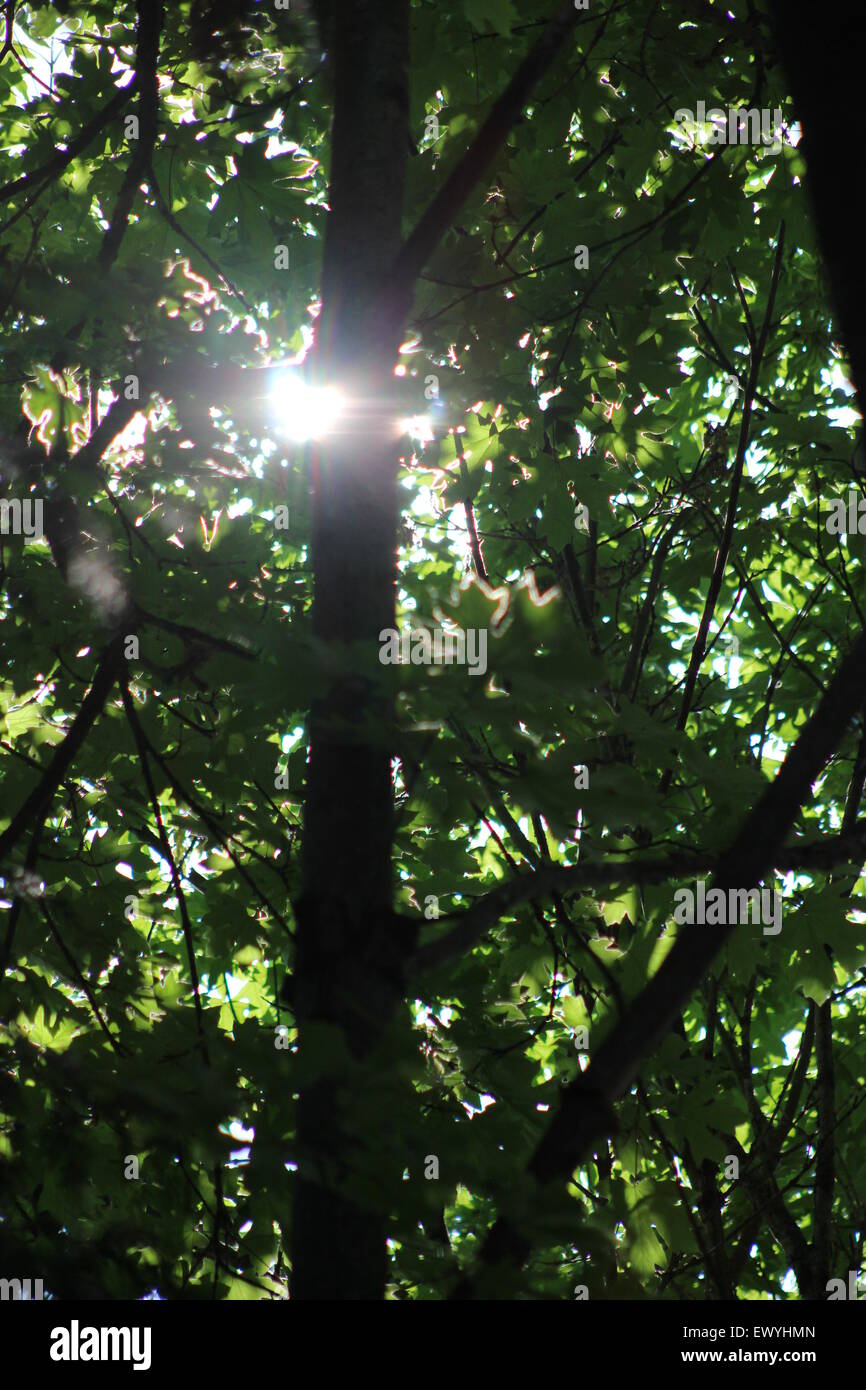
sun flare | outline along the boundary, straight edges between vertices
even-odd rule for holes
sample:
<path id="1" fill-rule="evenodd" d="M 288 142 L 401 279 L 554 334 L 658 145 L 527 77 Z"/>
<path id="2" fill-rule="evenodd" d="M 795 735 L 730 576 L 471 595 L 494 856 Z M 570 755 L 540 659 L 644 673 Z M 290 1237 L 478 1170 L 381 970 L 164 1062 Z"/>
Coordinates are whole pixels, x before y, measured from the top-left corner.
<path id="1" fill-rule="evenodd" d="M 313 387 L 295 373 L 289 371 L 276 375 L 270 390 L 271 404 L 283 434 L 298 442 L 322 438 L 333 430 L 344 407 L 343 397 L 335 387 Z"/>

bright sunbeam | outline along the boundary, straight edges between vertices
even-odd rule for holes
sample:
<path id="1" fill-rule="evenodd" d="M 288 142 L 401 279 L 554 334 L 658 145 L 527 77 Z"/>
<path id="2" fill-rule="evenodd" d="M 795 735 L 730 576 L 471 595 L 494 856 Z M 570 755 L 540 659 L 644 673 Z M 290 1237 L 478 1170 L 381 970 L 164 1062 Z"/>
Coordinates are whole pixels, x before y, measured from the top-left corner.
<path id="1" fill-rule="evenodd" d="M 342 396 L 335 388 L 311 386 L 294 373 L 288 371 L 275 376 L 270 388 L 270 400 L 282 433 L 299 442 L 323 437 L 333 429 L 344 405 Z"/>
<path id="2" fill-rule="evenodd" d="M 403 432 L 422 445 L 433 441 L 435 436 L 431 419 L 429 415 L 417 415 L 401 421 L 401 428 Z"/>

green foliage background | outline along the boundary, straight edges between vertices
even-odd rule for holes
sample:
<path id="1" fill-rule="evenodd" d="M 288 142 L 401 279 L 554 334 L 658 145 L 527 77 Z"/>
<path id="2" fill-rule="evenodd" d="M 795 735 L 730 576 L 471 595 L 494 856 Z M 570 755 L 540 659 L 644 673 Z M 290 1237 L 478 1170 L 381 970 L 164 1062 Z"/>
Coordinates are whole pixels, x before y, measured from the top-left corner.
<path id="1" fill-rule="evenodd" d="M 0 63 L 0 271 L 2 495 L 28 497 L 34 475 L 10 466 L 25 424 L 42 494 L 72 500 L 91 549 L 138 605 L 140 656 L 129 663 L 130 691 L 147 756 L 116 691 L 46 813 L 3 862 L 8 969 L 0 997 L 0 1246 L 5 1274 L 33 1271 L 58 1296 L 232 1298 L 285 1297 L 293 1157 L 293 1014 L 278 994 L 291 965 L 308 710 L 324 671 L 309 625 L 311 448 L 286 441 L 265 369 L 303 350 L 316 314 L 328 188 L 330 76 L 310 11 L 182 3 L 168 6 L 160 49 L 159 137 L 115 264 L 103 274 L 99 247 L 133 150 L 119 113 L 63 169 L 40 173 L 105 105 L 134 62 L 135 9 L 124 3 L 18 5 L 15 50 Z M 825 533 L 826 502 L 859 485 L 849 388 L 812 234 L 795 127 L 778 154 L 754 146 L 695 148 L 672 118 L 680 106 L 791 108 L 752 5 L 640 0 L 597 8 L 581 25 L 420 281 L 398 380 L 406 416 L 429 414 L 435 438 L 402 440 L 401 615 L 491 627 L 488 680 L 455 668 L 400 667 L 395 867 L 400 913 L 419 919 L 431 894 L 449 914 L 520 871 L 605 856 L 704 856 L 708 871 L 803 724 L 861 621 L 863 540 Z M 795 1255 L 808 1262 L 815 1230 L 819 1084 L 813 1046 L 817 1010 L 831 1000 L 835 1093 L 832 1273 L 860 1270 L 866 1212 L 861 870 L 860 861 L 780 876 L 782 934 L 742 926 L 618 1112 L 618 1133 L 533 1220 L 537 1250 L 510 1297 L 615 1298 L 796 1297 Z M 459 961 L 418 981 L 391 1066 L 413 1084 L 414 1106 L 380 1116 L 407 1173 L 393 1203 L 389 1297 L 439 1299 L 471 1259 L 504 1194 L 513 1194 L 562 1086 L 581 1066 L 574 1030 L 589 1028 L 589 1055 L 671 945 L 673 889 L 695 873 L 600 895 L 576 894 L 516 908 Z M 69 730 L 107 637 L 99 606 L 67 583 L 46 542 L 2 536 L 0 731 L 5 828 Z M 414 225 L 549 12 L 548 0 L 419 0 L 413 6 L 407 231 Z M 684 679 L 723 526 L 748 376 L 781 242 L 781 270 L 760 371 L 731 553 L 685 730 L 676 730 Z M 850 730 L 797 825 L 809 841 L 838 830 L 866 748 L 862 727 Z M 130 372 L 160 384 L 94 469 L 75 469 L 75 454 Z M 184 910 L 202 989 L 204 1047 L 197 1030 Z M 472 512 L 489 583 L 477 582 L 466 526 Z M 705 449 L 706 426 L 728 425 L 727 446 Z M 290 270 L 274 269 L 276 245 L 289 246 Z M 139 1156 L 139 1181 L 124 1178 L 125 1156 Z"/>

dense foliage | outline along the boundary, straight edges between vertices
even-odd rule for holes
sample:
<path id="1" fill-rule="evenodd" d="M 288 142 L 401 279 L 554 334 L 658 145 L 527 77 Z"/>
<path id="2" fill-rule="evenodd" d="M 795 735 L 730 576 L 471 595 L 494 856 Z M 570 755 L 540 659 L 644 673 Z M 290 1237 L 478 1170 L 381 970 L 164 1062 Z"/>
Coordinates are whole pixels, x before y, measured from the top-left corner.
<path id="1" fill-rule="evenodd" d="M 489 1287 L 501 1297 L 823 1298 L 826 1279 L 861 1269 L 866 1195 L 862 915 L 852 909 L 863 853 L 853 842 L 866 766 L 863 718 L 847 728 L 762 886 L 782 894 L 782 930 L 740 925 L 616 1109 L 616 1126 L 567 1183 L 531 1191 L 524 1171 L 563 1094 L 673 945 L 675 892 L 706 878 L 784 757 L 861 626 L 863 539 L 826 531 L 829 503 L 862 485 L 851 389 L 814 237 L 791 98 L 764 18 L 747 0 L 639 0 L 588 7 L 420 276 L 393 383 L 403 512 L 398 554 L 398 626 L 448 621 L 489 633 L 483 679 L 464 666 L 380 665 L 368 645 L 350 657 L 396 691 L 396 724 L 369 734 L 390 741 L 394 791 L 395 933 L 419 931 L 427 968 L 408 972 L 402 1014 L 378 1046 L 380 1083 L 345 1102 L 356 1146 L 333 1156 L 351 1190 L 388 1207 L 388 1298 L 444 1298 L 505 1203 L 522 1212 L 533 1252 Z M 312 632 L 311 500 L 321 445 L 289 439 L 280 364 L 307 353 L 320 306 L 333 94 L 328 7 L 172 3 L 150 34 L 147 5 L 70 1 L 16 5 L 0 70 L 1 495 L 44 500 L 45 535 L 0 537 L 4 922 L 0 927 L 0 1273 L 41 1275 L 57 1297 L 263 1298 L 285 1296 L 291 1258 L 296 1096 L 345 1046 L 332 1027 L 297 1054 L 291 983 L 310 711 L 337 659 Z M 415 0 L 410 9 L 411 67 L 404 231 L 414 227 L 549 15 L 550 0 Z M 782 111 L 779 145 L 705 143 L 709 130 L 676 118 L 698 104 Z M 488 891 L 555 866 L 580 866 L 584 877 L 508 900 L 460 952 L 432 949 Z"/>

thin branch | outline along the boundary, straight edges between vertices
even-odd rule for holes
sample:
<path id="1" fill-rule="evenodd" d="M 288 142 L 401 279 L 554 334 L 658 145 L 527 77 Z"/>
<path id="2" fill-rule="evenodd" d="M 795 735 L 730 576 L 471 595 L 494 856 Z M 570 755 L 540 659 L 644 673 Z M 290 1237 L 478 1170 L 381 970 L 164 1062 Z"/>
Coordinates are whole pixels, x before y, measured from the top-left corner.
<path id="1" fill-rule="evenodd" d="M 3 44 L 0 50 L 0 61 L 2 61 L 13 48 L 14 13 L 16 0 L 5 0 L 4 7 L 4 17 L 5 31 Z"/>
<path id="2" fill-rule="evenodd" d="M 293 933 L 285 918 L 257 884 L 231 848 L 231 841 L 235 840 L 245 852 L 252 855 L 256 853 L 235 836 L 224 834 L 216 818 L 180 783 L 167 760 L 151 743 L 139 721 L 139 728 L 149 753 L 169 781 L 174 791 L 202 822 L 220 845 L 230 859 L 239 876 L 244 880 L 261 903 L 273 916 L 289 937 L 293 940 Z M 269 863 L 268 868 L 279 875 L 279 870 Z"/>
<path id="3" fill-rule="evenodd" d="M 764 354 L 780 276 L 785 240 L 785 226 L 783 222 L 779 233 L 771 284 L 762 329 L 753 353 L 743 407 L 737 453 L 732 472 L 728 506 L 722 539 L 716 555 L 714 567 L 698 631 L 692 651 L 683 691 L 682 700 L 676 727 L 681 731 L 685 728 L 694 695 L 697 679 L 705 653 L 708 633 L 722 584 L 734 531 L 738 498 L 748 444 L 754 395 Z M 666 773 L 666 782 L 669 783 L 670 775 Z"/>
<path id="4" fill-rule="evenodd" d="M 772 1132 L 767 1134 L 765 1149 L 766 1159 L 771 1168 L 775 1167 L 787 1138 L 793 1126 L 801 1098 L 813 1049 L 815 1026 L 815 1009 L 810 1007 L 801 1037 L 797 1058 L 788 1073 L 779 1102 L 788 1090 L 788 1095 L 781 1116 L 768 1122 Z M 757 1210 L 746 1226 L 742 1241 L 731 1263 L 736 1274 L 745 1264 L 761 1224 L 761 1213 Z M 730 1039 L 720 1024 L 720 1030 L 733 1066 L 739 1076 L 745 1092 L 751 1079 L 750 1066 L 748 1079 L 737 1069 L 736 1052 Z M 763 1120 L 760 1110 L 756 1119 L 753 1114 L 752 1121 L 756 1135 L 760 1132 Z"/>
<path id="5" fill-rule="evenodd" d="M 529 1173 L 540 1183 L 565 1182 L 576 1166 L 616 1124 L 612 1105 L 635 1081 L 647 1056 L 654 1051 L 734 930 L 733 923 L 709 931 L 704 927 L 684 927 L 658 970 L 602 1044 L 587 1069 L 566 1087 L 556 1112 L 528 1166 Z M 771 866 L 814 782 L 839 744 L 851 719 L 862 708 L 866 683 L 866 634 L 862 634 L 830 680 L 826 692 L 770 785 L 765 789 L 719 863 L 711 885 L 722 890 L 761 880 Z M 484 1242 L 480 1262 L 486 1267 L 524 1262 L 534 1244 L 517 1215 L 502 1213 Z M 462 1300 L 476 1296 L 475 1280 L 464 1278 L 454 1295 Z"/>
<path id="6" fill-rule="evenodd" d="M 110 270 L 119 252 L 137 190 L 150 165 L 157 134 L 158 112 L 158 65 L 160 36 L 163 14 L 161 0 L 141 0 L 139 8 L 135 73 L 140 119 L 137 146 L 130 160 L 103 239 L 98 258 L 99 267 L 104 273 Z"/>
<path id="7" fill-rule="evenodd" d="M 200 990 L 192 928 L 180 875 L 163 822 L 158 799 L 148 763 L 148 744 L 134 707 L 127 682 L 121 684 L 125 712 L 136 746 L 142 771 L 157 827 L 158 836 L 162 847 L 162 855 L 169 866 L 174 893 L 178 900 L 193 992 L 197 1029 L 204 1053 L 207 1058 Z"/>
<path id="8" fill-rule="evenodd" d="M 410 970 L 419 973 L 450 963 L 472 948 L 491 927 L 518 905 L 557 893 L 564 895 L 590 889 L 597 890 L 666 882 L 698 874 L 713 873 L 728 856 L 722 856 L 715 863 L 705 854 L 687 854 L 665 858 L 605 861 L 568 867 L 545 864 L 490 891 L 468 909 L 440 918 L 438 926 L 452 929 L 434 940 L 420 945 L 410 963 Z M 824 871 L 838 864 L 860 861 L 866 851 L 866 830 L 841 834 L 772 851 L 772 865 L 779 873 Z M 775 783 L 766 790 L 768 795 Z"/>
<path id="9" fill-rule="evenodd" d="M 17 843 L 24 833 L 40 818 L 46 815 L 52 799 L 93 726 L 101 713 L 113 685 L 124 666 L 124 637 L 118 634 L 112 641 L 102 655 L 92 683 L 64 739 L 56 748 L 39 782 L 26 799 L 6 829 L 0 835 L 0 862 Z"/>
<path id="10" fill-rule="evenodd" d="M 20 893 L 15 895 L 9 917 L 0 957 L 0 982 L 4 978 L 10 962 L 17 926 L 25 900 L 24 895 Z M 41 816 L 36 822 L 25 859 L 25 870 L 33 871 L 36 864 L 40 841 L 44 826 L 44 821 Z"/>
<path id="11" fill-rule="evenodd" d="M 414 282 L 477 184 L 486 172 L 512 128 L 520 119 L 522 110 L 532 90 L 551 64 L 579 21 L 573 0 L 564 0 L 541 35 L 520 64 L 504 91 L 496 101 L 474 140 L 421 217 L 399 253 L 394 269 L 393 280 L 397 302 L 401 301 L 400 312 L 410 299 Z"/>
<path id="12" fill-rule="evenodd" d="M 813 1245 L 816 1288 L 825 1288 L 830 1275 L 832 1252 L 832 1211 L 836 1172 L 836 1155 L 835 1132 L 836 1127 L 835 1072 L 833 1046 L 832 996 L 817 1009 L 816 1044 L 817 1078 L 817 1110 L 818 1124 L 815 1185 L 813 1200 Z M 842 833 L 852 833 L 856 828 L 866 777 L 866 727 L 862 732 L 848 788 L 842 823 Z M 851 884 L 845 894 L 850 897 Z"/>
<path id="13" fill-rule="evenodd" d="M 741 1165 L 741 1179 L 748 1193 L 756 1215 L 761 1213 L 773 1236 L 778 1242 L 795 1273 L 801 1297 L 813 1297 L 814 1282 L 812 1278 L 808 1244 L 789 1211 L 777 1183 L 773 1169 L 764 1152 L 760 1151 L 756 1162 L 750 1164 L 749 1157 L 734 1135 L 728 1135 L 727 1140 Z"/>
<path id="14" fill-rule="evenodd" d="M 101 1029 L 107 1038 L 113 1050 L 119 1055 L 124 1055 L 126 1050 L 113 1035 L 107 1022 L 101 1013 L 91 987 L 78 964 L 61 937 L 59 930 L 45 903 L 39 902 L 40 911 L 57 945 L 68 965 L 73 978 L 85 995 L 93 1013 Z"/>
<path id="15" fill-rule="evenodd" d="M 662 536 L 654 557 L 645 598 L 638 615 L 619 693 L 630 700 L 635 698 L 639 678 L 638 664 L 658 596 L 664 567 L 669 551 L 688 514 L 684 512 L 677 515 Z"/>
<path id="16" fill-rule="evenodd" d="M 207 634 L 189 626 L 150 612 L 136 606 L 136 616 L 147 623 L 178 636 L 239 658 L 249 661 L 259 660 L 257 653 L 224 638 L 211 634 Z"/>
<path id="17" fill-rule="evenodd" d="M 835 1140 L 834 1133 L 836 1124 L 835 1081 L 832 1028 L 832 999 L 827 999 L 817 1010 L 816 1044 L 818 1132 L 813 1214 L 813 1233 L 814 1281 L 817 1288 L 825 1288 L 830 1275 L 831 1263 L 832 1212 L 835 1178 Z"/>
<path id="18" fill-rule="evenodd" d="M 148 181 L 154 196 L 157 208 L 169 227 L 182 239 L 187 242 L 201 258 L 217 275 L 232 295 L 237 298 L 247 311 L 252 314 L 254 310 L 242 292 L 222 270 L 217 262 L 183 226 L 171 210 L 159 186 L 151 163 L 149 161 L 147 169 Z"/>
<path id="19" fill-rule="evenodd" d="M 464 512 L 474 566 L 476 572 L 483 582 L 489 582 L 488 575 L 485 565 L 475 519 L 472 499 L 470 493 L 470 479 L 463 449 L 462 439 L 459 434 L 455 434 L 455 443 L 459 460 L 461 485 L 463 492 L 463 500 Z"/>
<path id="20" fill-rule="evenodd" d="M 122 433 L 133 418 L 142 408 L 143 402 L 128 400 L 119 395 L 110 404 L 103 417 L 87 441 L 78 452 L 71 456 L 76 469 L 94 471 L 105 453 L 117 437 Z M 104 484 L 102 477 L 98 474 L 100 482 Z"/>
<path id="21" fill-rule="evenodd" d="M 744 315 L 747 333 L 747 338 L 751 352 L 755 351 L 757 339 L 754 323 L 742 285 L 733 262 L 729 260 L 729 266 L 734 283 L 737 290 Z"/>
<path id="22" fill-rule="evenodd" d="M 41 228 L 47 214 L 43 213 L 42 215 L 33 219 L 33 228 L 29 245 L 21 261 L 14 279 L 10 287 L 5 301 L 0 309 L 0 323 L 4 319 L 9 309 L 13 306 L 20 283 L 37 247 Z"/>
<path id="23" fill-rule="evenodd" d="M 601 648 L 592 612 L 589 603 L 573 544 L 569 540 L 561 552 L 561 562 L 574 598 L 575 607 L 582 626 L 586 634 L 589 645 L 594 655 L 601 657 Z"/>
<path id="24" fill-rule="evenodd" d="M 134 83 L 129 87 L 117 91 L 100 112 L 85 124 L 78 136 L 42 166 L 0 186 L 0 203 L 7 201 L 21 190 L 28 191 L 32 188 L 37 188 L 40 195 L 65 169 L 125 108 L 136 88 Z"/>

